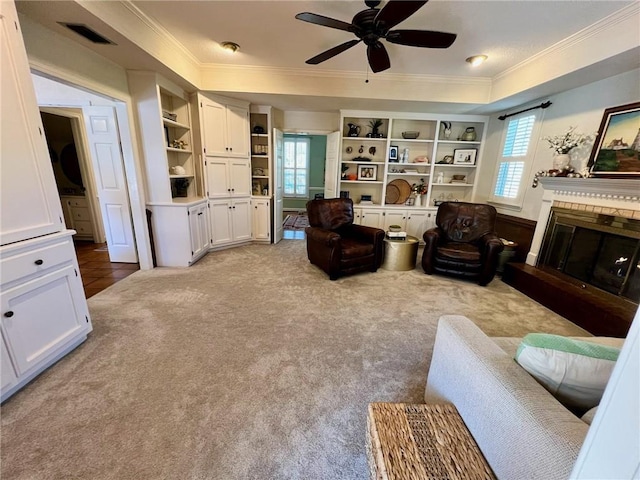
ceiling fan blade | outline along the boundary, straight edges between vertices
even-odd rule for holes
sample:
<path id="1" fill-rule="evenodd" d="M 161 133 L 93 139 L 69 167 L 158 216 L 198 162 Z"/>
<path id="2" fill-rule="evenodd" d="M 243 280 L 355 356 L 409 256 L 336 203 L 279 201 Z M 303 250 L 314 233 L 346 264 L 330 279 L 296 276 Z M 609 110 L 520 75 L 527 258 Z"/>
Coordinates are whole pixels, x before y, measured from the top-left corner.
<path id="1" fill-rule="evenodd" d="M 315 65 L 323 62 L 343 52 L 352 47 L 362 40 L 355 40 L 355 39 L 332 48 L 313 57 L 307 60 L 305 63 Z"/>
<path id="2" fill-rule="evenodd" d="M 383 44 L 379 40 L 373 44 L 368 46 L 367 50 L 367 54 L 370 66 L 373 72 L 376 73 L 383 71 L 390 68 L 390 60 L 387 52 Z"/>
<path id="3" fill-rule="evenodd" d="M 413 30 L 394 30 L 389 32 L 386 37 L 386 40 L 392 43 L 410 46 L 432 48 L 447 48 L 451 46 L 457 37 L 457 35 L 450 33 L 433 31 Z"/>
<path id="4" fill-rule="evenodd" d="M 346 31 L 354 32 L 354 28 L 352 24 L 341 21 L 324 16 L 312 13 L 306 12 L 298 14 L 294 18 L 310 23 L 328 27 Z"/>
<path id="5" fill-rule="evenodd" d="M 377 15 L 374 22 L 378 30 L 384 33 L 388 32 L 392 28 L 409 17 L 422 7 L 428 0 L 415 1 L 395 0 L 389 0 L 388 2 Z"/>

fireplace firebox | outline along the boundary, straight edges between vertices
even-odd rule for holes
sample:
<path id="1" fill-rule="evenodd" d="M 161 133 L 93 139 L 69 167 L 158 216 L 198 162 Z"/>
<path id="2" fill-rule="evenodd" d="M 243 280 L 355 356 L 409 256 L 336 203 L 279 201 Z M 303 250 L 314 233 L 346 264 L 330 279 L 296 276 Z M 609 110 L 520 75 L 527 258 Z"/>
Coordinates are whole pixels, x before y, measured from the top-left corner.
<path id="1" fill-rule="evenodd" d="M 629 300 L 637 305 L 640 301 L 640 221 L 611 215 L 553 207 L 543 242 L 539 266 L 549 272 L 565 275 L 606 292 Z"/>

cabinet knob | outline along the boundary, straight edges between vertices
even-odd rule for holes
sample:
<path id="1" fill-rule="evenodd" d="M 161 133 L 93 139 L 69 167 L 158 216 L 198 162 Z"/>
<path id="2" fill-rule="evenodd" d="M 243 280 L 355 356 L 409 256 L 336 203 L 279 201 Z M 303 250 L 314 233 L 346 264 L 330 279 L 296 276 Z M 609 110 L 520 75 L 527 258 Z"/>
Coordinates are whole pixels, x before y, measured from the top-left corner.
<path id="1" fill-rule="evenodd" d="M 228 147 L 225 148 L 227 152 L 229 149 Z"/>
<path id="2" fill-rule="evenodd" d="M 44 263 L 42 259 L 37 259 L 34 263 L 39 266 L 43 264 Z"/>
<path id="3" fill-rule="evenodd" d="M 229 193 L 231 190 L 231 189 L 227 189 Z"/>
<path id="4" fill-rule="evenodd" d="M 198 215 L 202 215 L 203 213 L 204 212 L 199 212 Z"/>
<path id="5" fill-rule="evenodd" d="M 234 206 L 231 208 L 235 209 L 237 207 Z"/>
<path id="6" fill-rule="evenodd" d="M 233 192 L 236 190 L 233 188 L 230 190 Z"/>
<path id="7" fill-rule="evenodd" d="M 227 208 L 231 209 L 233 207 L 230 206 Z"/>
<path id="8" fill-rule="evenodd" d="M 12 311 L 8 311 L 4 313 L 4 316 L 8 318 L 11 318 L 14 314 L 14 312 Z"/>

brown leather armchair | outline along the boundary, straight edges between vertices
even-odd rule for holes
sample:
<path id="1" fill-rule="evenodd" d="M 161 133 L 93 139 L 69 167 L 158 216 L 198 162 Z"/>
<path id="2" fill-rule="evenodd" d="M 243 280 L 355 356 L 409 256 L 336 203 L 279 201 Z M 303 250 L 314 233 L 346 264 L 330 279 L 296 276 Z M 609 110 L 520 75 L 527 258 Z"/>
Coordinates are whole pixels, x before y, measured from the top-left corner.
<path id="1" fill-rule="evenodd" d="M 439 207 L 436 218 L 436 227 L 426 231 L 423 236 L 425 243 L 422 260 L 423 270 L 428 274 L 439 273 L 459 276 L 470 279 L 475 279 L 482 286 L 487 285 L 494 277 L 498 263 L 498 258 L 504 247 L 502 242 L 494 231 L 497 212 L 495 208 L 489 205 L 460 202 L 444 202 Z"/>
<path id="2" fill-rule="evenodd" d="M 324 270 L 329 276 L 331 280 L 336 280 L 338 277 L 363 271 L 375 272 L 382 263 L 384 230 L 353 224 L 353 200 L 345 198 L 311 200 L 306 204 L 310 226 L 306 227 L 307 253 L 310 262 Z"/>

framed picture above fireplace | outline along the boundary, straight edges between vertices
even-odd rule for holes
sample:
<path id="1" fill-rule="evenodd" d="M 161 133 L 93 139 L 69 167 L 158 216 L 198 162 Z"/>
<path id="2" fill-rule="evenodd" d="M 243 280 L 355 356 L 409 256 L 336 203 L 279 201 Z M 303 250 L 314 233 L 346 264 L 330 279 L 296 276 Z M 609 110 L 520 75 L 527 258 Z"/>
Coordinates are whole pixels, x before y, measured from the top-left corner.
<path id="1" fill-rule="evenodd" d="M 631 176 L 636 177 L 640 176 L 640 102 L 605 109 L 603 116 L 588 164 L 593 175 L 601 177 L 616 177 L 621 178 Z"/>

